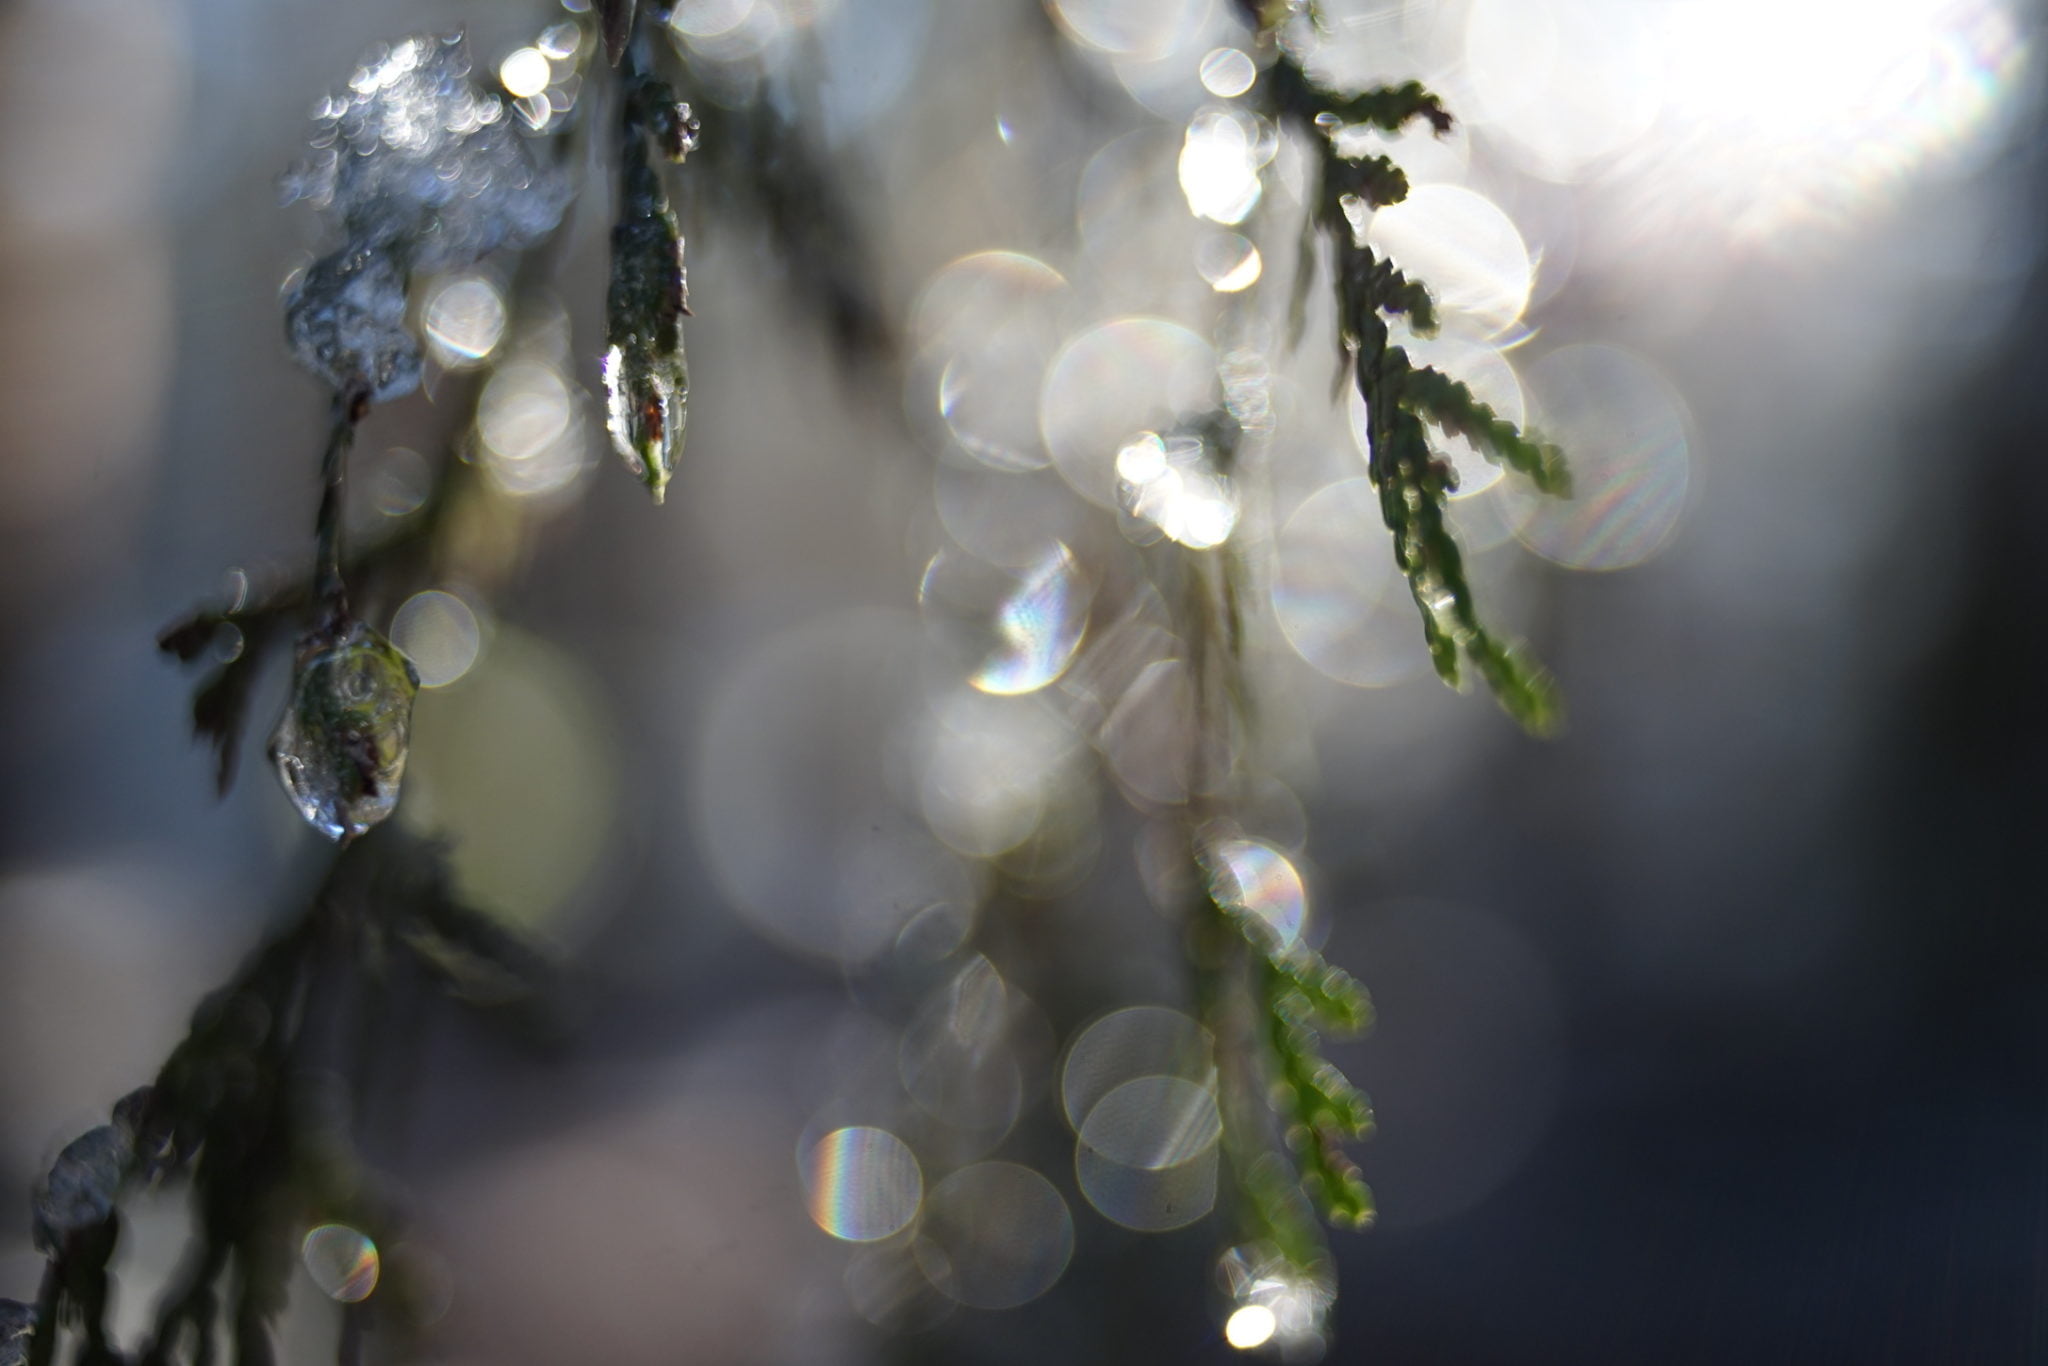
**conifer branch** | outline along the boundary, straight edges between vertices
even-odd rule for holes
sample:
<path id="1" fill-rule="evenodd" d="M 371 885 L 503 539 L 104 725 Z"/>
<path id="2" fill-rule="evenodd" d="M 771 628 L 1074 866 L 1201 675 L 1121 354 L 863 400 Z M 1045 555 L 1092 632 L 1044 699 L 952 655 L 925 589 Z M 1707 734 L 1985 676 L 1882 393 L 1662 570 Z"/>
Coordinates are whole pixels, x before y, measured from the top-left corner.
<path id="1" fill-rule="evenodd" d="M 1331 970 L 1312 951 L 1299 949 L 1306 972 L 1289 974 L 1269 955 L 1256 968 L 1258 994 L 1265 1011 L 1268 1044 L 1273 1058 L 1279 1106 L 1288 1123 L 1287 1138 L 1302 1163 L 1302 1186 L 1327 1219 L 1336 1224 L 1361 1227 L 1373 1220 L 1373 1199 L 1357 1165 L 1344 1151 L 1344 1142 L 1364 1137 L 1372 1127 L 1372 1111 L 1364 1095 L 1319 1053 L 1317 1027 L 1333 1028 L 1364 1013 L 1363 1007 L 1342 1006 L 1334 1016 L 1322 1014 L 1293 981 L 1299 975 L 1318 977 Z"/>
<path id="2" fill-rule="evenodd" d="M 324 618 L 337 622 L 347 617 L 347 599 L 342 567 L 343 551 L 342 511 L 346 488 L 347 458 L 358 425 L 368 410 L 370 401 L 368 388 L 353 384 L 335 394 L 330 434 L 321 462 L 322 493 L 316 517 L 315 539 L 316 547 L 312 595 Z"/>
<path id="3" fill-rule="evenodd" d="M 1561 450 L 1555 445 L 1527 438 L 1516 425 L 1498 416 L 1491 407 L 1475 397 L 1466 385 L 1429 366 L 1409 366 L 1405 380 L 1407 399 L 1414 411 L 1449 435 L 1462 437 L 1489 458 L 1525 477 L 1540 491 L 1562 497 L 1570 494 L 1570 476 Z M 1406 356 L 1397 348 L 1390 348 L 1390 358 L 1399 353 L 1405 364 Z"/>
<path id="4" fill-rule="evenodd" d="M 1338 92 L 1311 80 L 1296 49 L 1276 39 L 1280 26 L 1314 15 L 1297 0 L 1243 0 L 1242 8 L 1271 59 L 1257 89 L 1269 116 L 1297 128 L 1316 150 L 1316 177 L 1304 223 L 1290 314 L 1298 337 L 1316 264 L 1318 237 L 1331 245 L 1340 355 L 1367 411 L 1368 470 L 1437 673 L 1455 686 L 1471 668 L 1526 730 L 1546 734 L 1558 725 L 1562 708 L 1550 676 L 1487 627 L 1479 614 L 1445 506 L 1457 480 L 1449 461 L 1431 449 L 1428 428 L 1462 439 L 1544 492 L 1564 494 L 1569 480 L 1558 448 L 1528 436 L 1449 376 L 1413 362 L 1392 340 L 1388 319 L 1400 317 L 1416 335 L 1433 335 L 1440 322 L 1432 295 L 1364 241 L 1354 217 L 1404 201 L 1410 184 L 1401 167 L 1383 154 L 1339 152 L 1337 133 L 1360 126 L 1392 134 L 1418 122 L 1443 135 L 1453 123 L 1441 101 L 1418 82 L 1357 92 Z M 1321 1033 L 1356 1033 L 1370 1026 L 1373 1008 L 1363 986 L 1300 941 L 1299 908 L 1282 924 L 1241 887 L 1214 843 L 1218 822 L 1190 817 L 1189 846 L 1209 888 L 1192 930 L 1205 1020 L 1217 1042 L 1224 1146 L 1239 1192 L 1238 1217 L 1249 1241 L 1231 1254 L 1246 1283 L 1232 1292 L 1247 1304 L 1278 1276 L 1322 1308 L 1334 1291 L 1327 1248 L 1309 1210 L 1340 1226 L 1362 1226 L 1375 1216 L 1371 1192 L 1344 1145 L 1368 1135 L 1374 1123 L 1368 1099 L 1321 1053 Z M 1250 716 L 1239 635 L 1214 632 L 1242 590 L 1225 561 L 1213 606 L 1198 594 L 1189 616 L 1200 700 L 1219 693 L 1240 717 Z M 1291 1159 L 1260 1134 L 1270 1125 L 1247 1099 L 1259 1076 Z M 1208 736 L 1218 714 L 1211 708 L 1198 719 L 1197 731 Z M 1266 848 L 1266 867 L 1285 858 Z"/>
<path id="5" fill-rule="evenodd" d="M 1367 1098 L 1319 1051 L 1319 1029 L 1353 1035 L 1369 1027 L 1373 1016 L 1370 1000 L 1361 983 L 1296 939 L 1281 940 L 1263 921 L 1217 894 L 1217 878 L 1212 868 L 1207 910 L 1232 930 L 1248 957 L 1249 991 L 1260 1021 L 1259 1032 L 1271 1080 L 1272 1104 L 1285 1123 L 1286 1137 L 1299 1165 L 1295 1179 L 1327 1219 L 1339 1225 L 1360 1226 L 1372 1220 L 1372 1198 L 1355 1163 L 1343 1151 L 1343 1143 L 1366 1136 L 1373 1125 Z"/>
<path id="6" fill-rule="evenodd" d="M 1390 337 L 1385 316 L 1402 316 L 1418 335 L 1433 334 L 1439 321 L 1425 286 L 1409 279 L 1368 245 L 1351 221 L 1350 205 L 1373 211 L 1403 202 L 1409 190 L 1406 174 L 1384 155 L 1341 153 L 1335 136 L 1344 128 L 1364 126 L 1392 134 L 1420 121 L 1441 136 L 1454 126 L 1441 101 L 1418 82 L 1351 93 L 1334 91 L 1310 79 L 1298 56 L 1284 44 L 1275 44 L 1275 59 L 1262 80 L 1272 112 L 1304 133 L 1317 153 L 1313 219 L 1332 245 L 1341 350 L 1368 415 L 1368 474 L 1379 491 L 1383 519 L 1393 536 L 1396 563 L 1409 583 L 1433 666 L 1446 683 L 1459 686 L 1468 663 L 1511 716 L 1532 734 L 1550 735 L 1563 723 L 1563 702 L 1551 677 L 1515 643 L 1501 638 L 1483 623 L 1444 504 L 1457 485 L 1449 463 L 1431 450 L 1423 422 L 1469 441 L 1481 452 L 1551 495 L 1567 495 L 1570 481 L 1559 448 L 1528 437 L 1471 394 L 1468 388 L 1431 368 L 1414 366 Z M 1271 41 L 1275 27 L 1294 13 L 1293 7 L 1250 6 L 1262 40 Z"/>

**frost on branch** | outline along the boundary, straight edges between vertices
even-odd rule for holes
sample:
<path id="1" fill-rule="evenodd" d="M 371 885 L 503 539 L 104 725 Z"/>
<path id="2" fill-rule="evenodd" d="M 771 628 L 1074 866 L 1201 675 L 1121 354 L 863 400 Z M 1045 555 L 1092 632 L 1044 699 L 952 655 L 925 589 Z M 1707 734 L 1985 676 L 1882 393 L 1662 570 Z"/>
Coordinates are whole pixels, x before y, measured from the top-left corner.
<path id="1" fill-rule="evenodd" d="M 370 53 L 345 87 L 318 104 L 310 140 L 314 151 L 283 178 L 284 201 L 307 200 L 338 225 L 345 243 L 306 271 L 286 300 L 287 335 L 299 362 L 338 391 L 362 387 L 374 402 L 401 396 L 418 385 L 420 345 L 403 323 L 412 272 L 440 272 L 467 264 L 496 249 L 528 247 L 554 229 L 572 194 L 566 177 L 536 160 L 532 140 L 513 127 L 504 99 L 473 82 L 467 43 L 458 33 L 448 37 L 416 35 Z"/>

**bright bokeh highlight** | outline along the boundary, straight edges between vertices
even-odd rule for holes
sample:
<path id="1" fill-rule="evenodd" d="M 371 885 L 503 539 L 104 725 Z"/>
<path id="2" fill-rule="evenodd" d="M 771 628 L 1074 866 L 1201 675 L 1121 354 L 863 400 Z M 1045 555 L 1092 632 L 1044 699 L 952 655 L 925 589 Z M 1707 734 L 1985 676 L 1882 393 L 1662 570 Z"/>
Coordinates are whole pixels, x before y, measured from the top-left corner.
<path id="1" fill-rule="evenodd" d="M 1104 507 L 1117 507 L 1118 455 L 1136 433 L 1168 431 L 1215 406 L 1217 386 L 1215 353 L 1209 343 L 1182 325 L 1157 318 L 1130 317 L 1113 320 L 1081 333 L 1066 344 L 1045 377 L 1039 403 L 1039 426 L 1056 469 L 1079 494 Z"/>
<path id="2" fill-rule="evenodd" d="M 1129 517 L 1189 549 L 1206 550 L 1224 544 L 1237 524 L 1239 499 L 1229 478 L 1216 470 L 1206 443 L 1199 437 L 1180 435 L 1161 437 L 1157 432 L 1142 432 L 1117 451 L 1118 505 Z"/>
<path id="3" fill-rule="evenodd" d="M 412 661 L 423 688 L 444 687 L 462 678 L 475 665 L 482 648 L 482 628 L 474 612 L 462 598 L 442 590 L 427 590 L 411 596 L 393 617 L 391 641 Z"/>
<path id="4" fill-rule="evenodd" d="M 1165 56 L 1207 21 L 1214 0 L 1053 0 L 1047 7 L 1070 39 L 1085 48 L 1116 57 L 1150 59 Z"/>
<path id="5" fill-rule="evenodd" d="M 1062 1068 L 1060 1094 L 1067 1119 L 1078 1130 L 1099 1102 L 1126 1082 L 1146 1076 L 1173 1077 L 1205 1082 L 1212 1070 L 1210 1037 L 1193 1018 L 1180 1011 L 1160 1006 L 1131 1006 L 1113 1012 L 1092 1023 L 1073 1040 Z"/>
<path id="6" fill-rule="evenodd" d="M 1585 345 L 1564 348 L 1541 358 L 1528 369 L 1528 381 L 1541 431 L 1565 448 L 1573 486 L 1569 498 L 1550 497 L 1520 487 L 1521 480 L 1507 486 L 1516 515 L 1516 533 L 1528 548 L 1564 566 L 1585 570 L 1614 570 L 1642 563 L 1668 542 L 1684 507 L 1689 480 L 1690 453 L 1686 412 L 1679 394 L 1650 363 L 1634 353 L 1609 346 Z"/>
<path id="7" fill-rule="evenodd" d="M 1279 535 L 1271 598 L 1279 627 L 1297 654 L 1325 676 L 1354 687 L 1386 687 L 1427 671 L 1430 666 L 1408 593 L 1393 562 L 1375 488 L 1361 476 L 1334 482 L 1313 493 L 1286 521 Z"/>
<path id="8" fill-rule="evenodd" d="M 1225 1324 L 1225 1337 L 1230 1346 L 1239 1350 L 1253 1350 L 1266 1344 L 1274 1335 L 1278 1327 L 1277 1317 L 1270 1308 L 1261 1304 L 1247 1304 L 1234 1309 Z"/>
<path id="9" fill-rule="evenodd" d="M 1258 204 L 1263 190 L 1260 171 L 1272 154 L 1273 141 L 1264 135 L 1256 117 L 1238 110 L 1211 106 L 1198 112 L 1188 124 L 1178 164 L 1179 182 L 1194 216 L 1229 225 L 1241 224 Z"/>
<path id="10" fill-rule="evenodd" d="M 376 1289 L 381 1273 L 381 1260 L 376 1245 L 367 1235 L 347 1225 L 330 1223 L 315 1227 L 306 1234 L 301 1244 L 301 1260 L 308 1274 L 321 1292 L 337 1302 L 354 1304 L 367 1299 Z"/>
<path id="11" fill-rule="evenodd" d="M 1970 151 L 1996 130 L 2033 57 L 2007 0 L 1682 0 L 1650 6 L 1631 0 L 1472 0 L 1465 12 L 1462 52 L 1473 102 L 1466 116 L 1536 173 L 1561 182 L 1611 181 L 1631 188 L 1640 229 L 1649 235 L 1711 233 L 1727 241 L 1776 244 L 1787 229 L 1844 226 L 1895 195 L 1918 169 Z"/>
<path id="12" fill-rule="evenodd" d="M 999 608 L 995 623 L 996 648 L 970 681 L 978 690 L 995 695 L 1014 696 L 1035 692 L 1056 680 L 1071 663 L 1085 633 L 1089 602 L 1088 587 L 1070 550 L 1056 541 Z"/>
<path id="13" fill-rule="evenodd" d="M 1261 840 L 1225 838 L 1211 841 L 1203 852 L 1212 896 L 1221 908 L 1258 926 L 1280 950 L 1290 949 L 1299 942 L 1306 915 L 1306 894 L 1299 871 L 1284 853 Z"/>
<path id="14" fill-rule="evenodd" d="M 1535 273 L 1528 247 L 1516 225 L 1496 203 L 1473 190 L 1449 183 L 1417 185 L 1406 199 L 1373 213 L 1366 227 L 1367 241 L 1410 279 L 1425 281 L 1448 328 L 1493 338 L 1512 328 L 1528 306 Z"/>
<path id="15" fill-rule="evenodd" d="M 1062 337 L 1058 325 L 1069 294 L 1065 277 L 1039 259 L 1019 253 L 999 250 L 973 253 L 954 260 L 930 277 L 913 312 L 912 327 L 925 361 L 920 373 L 936 377 L 936 409 L 958 449 L 982 464 L 1001 470 L 1031 470 L 1047 463 L 1038 430 L 1037 395 Z"/>
<path id="16" fill-rule="evenodd" d="M 498 286 L 486 276 L 470 273 L 448 277 L 436 283 L 428 290 L 422 312 L 422 325 L 430 351 L 437 363 L 448 369 L 470 368 L 490 356 L 503 338 L 507 323 L 506 303 Z"/>
<path id="17" fill-rule="evenodd" d="M 829 1235 L 851 1242 L 869 1242 L 886 1238 L 904 1229 L 917 1214 L 923 1195 L 922 1175 L 914 1154 L 902 1140 L 884 1129 L 852 1125 L 827 1134 L 810 1147 L 801 1166 L 808 1211 L 813 1221 Z"/>
<path id="18" fill-rule="evenodd" d="M 1065 1270 L 1075 1247 L 1072 1217 L 1057 1189 L 1038 1171 L 1010 1162 L 981 1162 L 957 1170 L 932 1190 L 915 1249 L 918 1264 L 936 1290 L 964 1306 L 982 1309 L 1008 1309 L 1027 1303 L 1051 1289 Z"/>

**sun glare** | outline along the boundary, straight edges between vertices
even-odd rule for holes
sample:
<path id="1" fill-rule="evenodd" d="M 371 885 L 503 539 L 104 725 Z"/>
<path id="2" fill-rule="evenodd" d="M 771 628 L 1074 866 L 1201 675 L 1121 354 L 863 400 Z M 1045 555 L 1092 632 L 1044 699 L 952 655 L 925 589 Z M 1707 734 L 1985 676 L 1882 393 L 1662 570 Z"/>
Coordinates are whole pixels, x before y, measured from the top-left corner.
<path id="1" fill-rule="evenodd" d="M 1839 226 L 1887 200 L 1912 173 L 1979 146 L 1997 129 L 2028 64 L 2028 52 L 2008 0 L 1687 0 L 1652 8 L 1625 0 L 1564 0 L 1540 6 L 1509 0 L 1471 0 L 1463 40 L 1479 123 L 1553 181 L 1617 181 L 1666 206 L 1677 224 L 1717 225 L 1733 240 L 1758 240 L 1791 228 Z"/>

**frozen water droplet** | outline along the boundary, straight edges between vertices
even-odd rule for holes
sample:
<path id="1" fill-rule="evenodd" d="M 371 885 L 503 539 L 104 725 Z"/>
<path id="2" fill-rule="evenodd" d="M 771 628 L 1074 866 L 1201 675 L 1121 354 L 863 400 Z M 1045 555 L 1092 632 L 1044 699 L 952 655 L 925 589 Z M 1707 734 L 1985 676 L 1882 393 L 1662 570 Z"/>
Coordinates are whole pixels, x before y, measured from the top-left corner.
<path id="1" fill-rule="evenodd" d="M 359 836 L 393 812 L 407 758 L 412 706 L 419 684 L 411 664 L 383 637 L 360 622 L 351 622 L 339 636 L 322 629 L 301 642 L 291 701 L 271 740 L 271 754 L 285 789 L 306 821 L 328 838 L 343 841 Z"/>
<path id="2" fill-rule="evenodd" d="M 647 485 L 657 503 L 661 502 L 682 442 L 687 416 L 687 376 L 680 343 L 671 357 L 665 358 L 643 347 L 612 345 L 600 366 L 607 391 L 608 428 L 614 445 L 631 471 Z"/>

